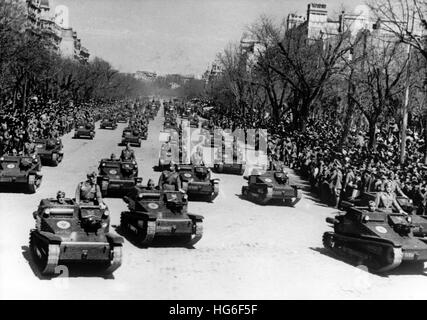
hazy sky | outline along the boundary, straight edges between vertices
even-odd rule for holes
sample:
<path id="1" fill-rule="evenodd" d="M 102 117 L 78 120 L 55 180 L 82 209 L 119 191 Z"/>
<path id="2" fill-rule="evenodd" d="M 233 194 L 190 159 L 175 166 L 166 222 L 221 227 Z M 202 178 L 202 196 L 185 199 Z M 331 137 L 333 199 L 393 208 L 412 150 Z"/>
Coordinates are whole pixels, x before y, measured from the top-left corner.
<path id="1" fill-rule="evenodd" d="M 116 68 L 124 72 L 134 72 L 138 70 L 154 71 L 161 74 L 169 73 L 202 74 L 215 58 L 216 54 L 224 49 L 228 43 L 239 41 L 246 27 L 255 21 L 263 14 L 269 16 L 279 23 L 289 12 L 305 15 L 307 4 L 315 1 L 293 0 L 50 0 L 51 11 L 57 5 L 63 4 L 69 7 L 70 24 L 82 40 L 82 44 L 89 49 L 91 56 L 98 56 L 110 62 Z M 336 14 L 343 6 L 350 11 L 364 0 L 330 0 L 322 2 L 327 4 L 330 15 Z"/>

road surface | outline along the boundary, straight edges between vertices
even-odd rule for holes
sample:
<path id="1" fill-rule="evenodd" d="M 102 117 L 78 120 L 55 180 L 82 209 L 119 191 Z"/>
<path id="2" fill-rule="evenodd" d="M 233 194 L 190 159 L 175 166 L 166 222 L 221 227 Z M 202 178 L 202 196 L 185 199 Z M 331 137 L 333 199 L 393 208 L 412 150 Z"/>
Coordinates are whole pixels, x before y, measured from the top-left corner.
<path id="1" fill-rule="evenodd" d="M 241 188 L 246 182 L 241 176 L 229 175 L 217 175 L 220 179 L 220 194 L 213 203 L 190 202 L 188 211 L 205 216 L 203 238 L 191 249 L 176 247 L 151 247 L 147 249 L 136 248 L 125 239 L 122 266 L 115 272 L 113 277 L 104 278 L 92 273 L 71 274 L 70 277 L 47 279 L 40 276 L 31 260 L 28 248 L 29 230 L 34 227 L 33 213 L 41 199 L 55 196 L 58 190 L 64 190 L 68 197 L 73 197 L 77 183 L 85 179 L 87 172 L 97 169 L 99 160 L 114 152 L 119 156 L 121 148 L 118 144 L 125 124 L 120 124 L 115 131 L 97 129 L 94 140 L 72 140 L 72 132 L 63 137 L 64 149 L 64 160 L 57 168 L 42 167 L 43 179 L 41 188 L 34 194 L 0 193 L 0 299 L 240 299 L 402 299 L 427 298 L 427 277 L 403 266 L 387 276 L 374 275 L 330 256 L 322 245 L 322 234 L 329 230 L 324 218 L 334 215 L 335 210 L 320 204 L 314 195 L 307 192 L 295 208 L 276 206 L 261 206 L 240 198 Z M 143 142 L 141 148 L 134 148 L 144 184 L 150 178 L 157 180 L 160 174 L 153 171 L 153 166 L 157 164 L 160 145 L 159 136 L 163 121 L 162 109 L 155 120 L 150 123 L 148 140 Z M 106 198 L 106 202 L 110 208 L 113 225 L 118 225 L 120 212 L 127 208 L 121 199 Z"/>

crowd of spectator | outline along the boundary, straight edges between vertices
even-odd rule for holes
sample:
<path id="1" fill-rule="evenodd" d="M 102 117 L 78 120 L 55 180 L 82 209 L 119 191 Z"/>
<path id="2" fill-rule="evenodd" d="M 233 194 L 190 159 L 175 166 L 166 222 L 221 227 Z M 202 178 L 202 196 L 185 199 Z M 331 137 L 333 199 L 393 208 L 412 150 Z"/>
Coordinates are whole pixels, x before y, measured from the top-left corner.
<path id="1" fill-rule="evenodd" d="M 375 144 L 370 147 L 368 134 L 362 130 L 351 130 L 347 141 L 340 146 L 342 129 L 334 123 L 314 122 L 309 123 L 304 132 L 288 130 L 270 137 L 269 148 L 270 157 L 281 160 L 286 165 L 297 170 L 310 181 L 313 190 L 317 192 L 322 201 L 333 206 L 338 206 L 342 200 L 353 200 L 364 192 L 384 192 L 387 183 L 391 183 L 393 194 L 411 199 L 418 210 L 418 214 L 425 214 L 427 195 L 427 168 L 424 164 L 424 141 L 418 134 L 408 130 L 407 134 L 406 157 L 404 163 L 400 164 L 400 133 L 397 125 L 381 128 L 376 131 Z"/>
<path id="2" fill-rule="evenodd" d="M 425 142 L 422 135 L 412 130 L 407 130 L 406 147 L 406 155 L 404 163 L 400 164 L 400 130 L 396 123 L 378 127 L 375 133 L 375 143 L 371 144 L 367 130 L 357 129 L 350 130 L 347 140 L 341 144 L 342 127 L 331 121 L 321 121 L 309 120 L 304 131 L 292 129 L 291 121 L 284 120 L 280 126 L 258 125 L 253 128 L 264 128 L 268 130 L 267 154 L 270 160 L 280 162 L 289 167 L 294 169 L 309 180 L 313 191 L 317 193 L 322 201 L 329 205 L 338 207 L 342 200 L 353 200 L 358 197 L 364 192 L 375 192 L 386 191 L 386 184 L 391 184 L 393 193 L 397 196 L 409 198 L 418 209 L 417 214 L 424 214 L 427 206 L 427 167 L 424 163 L 424 154 Z M 233 129 L 242 127 L 242 117 L 230 117 L 229 115 L 217 113 L 209 116 L 211 122 L 220 127 Z"/>
<path id="3" fill-rule="evenodd" d="M 45 101 L 37 97 L 29 99 L 24 109 L 15 107 L 12 101 L 9 101 L 0 106 L 0 155 L 7 154 L 15 154 L 26 153 L 26 146 L 37 138 L 48 139 L 56 139 L 69 132 L 76 126 L 80 124 L 90 124 L 94 125 L 94 122 L 100 120 L 105 114 L 116 114 L 117 110 L 122 110 L 124 106 L 134 106 L 129 101 L 89 101 L 82 103 L 76 104 L 71 101 L 55 101 L 49 100 Z"/>

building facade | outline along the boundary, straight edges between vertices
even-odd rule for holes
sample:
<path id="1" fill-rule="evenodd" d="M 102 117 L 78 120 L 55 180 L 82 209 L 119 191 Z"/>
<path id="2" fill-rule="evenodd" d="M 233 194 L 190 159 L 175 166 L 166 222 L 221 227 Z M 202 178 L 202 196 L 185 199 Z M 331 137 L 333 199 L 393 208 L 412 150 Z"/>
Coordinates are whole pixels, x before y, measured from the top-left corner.
<path id="1" fill-rule="evenodd" d="M 138 80 L 149 81 L 153 81 L 157 78 L 157 74 L 155 72 L 143 71 L 138 71 L 134 74 L 134 78 Z"/>
<path id="2" fill-rule="evenodd" d="M 296 28 L 301 30 L 306 34 L 308 38 L 314 40 L 323 38 L 324 39 L 337 35 L 348 30 L 354 37 L 360 30 L 366 30 L 374 34 L 383 38 L 391 37 L 395 37 L 396 25 L 396 21 L 384 19 L 380 21 L 373 15 L 370 9 L 367 5 L 357 5 L 353 13 L 347 13 L 343 11 L 339 14 L 338 19 L 331 19 L 328 15 L 327 5 L 322 3 L 310 3 L 307 7 L 306 17 L 300 16 L 293 14 L 289 14 L 287 18 L 287 31 Z M 422 34 L 424 29 L 419 22 L 414 24 L 414 34 Z"/>
<path id="3" fill-rule="evenodd" d="M 73 29 L 68 26 L 68 9 L 64 6 L 58 6 L 53 13 L 50 9 L 49 0 L 26 0 L 27 8 L 27 13 L 28 31 L 44 40 L 49 49 L 61 56 L 83 62 L 87 62 L 90 55 L 88 50 L 81 45 L 81 40 L 77 37 L 77 33 Z"/>

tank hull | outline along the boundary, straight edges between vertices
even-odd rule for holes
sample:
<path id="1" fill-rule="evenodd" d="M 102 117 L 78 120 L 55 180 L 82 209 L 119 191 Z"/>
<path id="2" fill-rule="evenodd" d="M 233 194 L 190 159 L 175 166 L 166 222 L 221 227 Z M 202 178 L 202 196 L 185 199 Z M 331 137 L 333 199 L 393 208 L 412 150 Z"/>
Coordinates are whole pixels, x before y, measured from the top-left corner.
<path id="1" fill-rule="evenodd" d="M 149 246 L 155 240 L 166 239 L 170 242 L 183 245 L 191 246 L 198 242 L 202 237 L 203 231 L 202 220 L 185 218 L 152 218 L 148 219 L 142 215 L 134 212 L 122 212 L 121 217 L 121 227 L 130 237 L 132 242 L 139 246 Z"/>
<path id="2" fill-rule="evenodd" d="M 30 250 L 33 258 L 43 275 L 54 275 L 58 265 L 81 264 L 99 264 L 102 269 L 108 273 L 112 273 L 121 265 L 122 253 L 122 246 L 120 242 L 113 243 L 105 238 L 99 241 L 63 241 L 57 236 L 53 234 L 50 235 L 33 230 L 30 235 Z"/>

